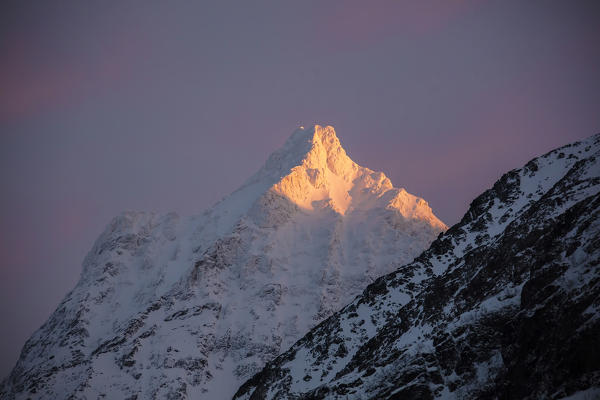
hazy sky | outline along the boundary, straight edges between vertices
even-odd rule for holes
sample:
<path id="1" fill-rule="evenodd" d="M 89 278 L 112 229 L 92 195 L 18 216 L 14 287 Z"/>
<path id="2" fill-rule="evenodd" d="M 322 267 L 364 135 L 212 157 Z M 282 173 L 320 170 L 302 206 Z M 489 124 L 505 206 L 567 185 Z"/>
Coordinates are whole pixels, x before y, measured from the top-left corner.
<path id="1" fill-rule="evenodd" d="M 426 199 L 440 218 L 450 225 L 458 221 L 472 199 L 504 173 L 555 147 L 600 132 L 600 10 L 599 1 L 438 1 L 238 1 L 193 2 L 25 1 L 0 5 L 0 254 L 0 378 L 8 373 L 27 337 L 42 324 L 78 279 L 81 261 L 111 217 L 123 210 L 174 210 L 184 215 L 196 214 L 236 188 L 262 164 L 270 152 L 279 147 L 298 125 L 333 124 L 347 153 L 361 165 L 387 173 L 394 184 Z"/>

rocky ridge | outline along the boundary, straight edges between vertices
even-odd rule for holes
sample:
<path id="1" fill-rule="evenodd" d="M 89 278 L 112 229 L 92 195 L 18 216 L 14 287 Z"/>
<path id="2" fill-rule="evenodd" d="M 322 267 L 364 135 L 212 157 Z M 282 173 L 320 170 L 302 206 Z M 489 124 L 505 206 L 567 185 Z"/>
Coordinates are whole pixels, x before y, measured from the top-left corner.
<path id="1" fill-rule="evenodd" d="M 321 323 L 242 386 L 234 399 L 588 399 L 600 396 L 600 134 L 585 140 L 557 149 L 507 173 L 488 190 L 474 200 L 462 220 L 443 234 L 417 259 L 378 279 L 351 303 Z"/>

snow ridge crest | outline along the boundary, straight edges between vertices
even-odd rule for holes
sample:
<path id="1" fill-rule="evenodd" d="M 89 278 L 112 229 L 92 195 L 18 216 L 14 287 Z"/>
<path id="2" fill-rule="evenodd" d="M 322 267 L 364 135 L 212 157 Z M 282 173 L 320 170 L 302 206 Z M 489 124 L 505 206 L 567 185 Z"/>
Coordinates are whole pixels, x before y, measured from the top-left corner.
<path id="1" fill-rule="evenodd" d="M 342 215 L 355 210 L 366 210 L 378 207 L 394 209 L 400 212 L 405 218 L 422 220 L 441 229 L 447 228 L 433 213 L 426 201 L 408 193 L 402 188 L 395 188 L 390 180 L 385 174 L 360 166 L 349 157 L 340 142 L 333 127 L 328 126 L 315 125 L 307 129 L 300 127 L 288 139 L 282 148 L 271 154 L 264 166 L 250 181 L 262 180 L 268 175 L 274 183 L 269 186 L 267 196 L 280 195 L 301 209 L 306 210 L 328 209 Z"/>

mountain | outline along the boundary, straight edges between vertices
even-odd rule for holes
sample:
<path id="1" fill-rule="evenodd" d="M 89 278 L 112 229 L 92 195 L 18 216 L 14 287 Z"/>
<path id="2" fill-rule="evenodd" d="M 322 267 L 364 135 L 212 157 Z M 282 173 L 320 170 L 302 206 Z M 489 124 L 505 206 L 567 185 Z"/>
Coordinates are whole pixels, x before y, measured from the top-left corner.
<path id="1" fill-rule="evenodd" d="M 393 187 L 389 179 L 382 173 L 363 168 L 352 161 L 341 146 L 333 128 L 317 126 L 297 130 L 242 187 L 199 216 L 184 219 L 174 214 L 126 212 L 112 221 L 85 258 L 80 280 L 44 325 L 26 342 L 15 368 L 0 389 L 0 398 L 17 399 L 108 398 L 112 399 L 179 398 L 230 399 L 237 387 L 318 323 L 358 295 L 370 282 L 415 258 L 446 228 L 424 200 Z"/>
<path id="2" fill-rule="evenodd" d="M 271 362 L 238 390 L 235 399 L 599 399 L 600 393 L 600 135 L 555 150 L 505 174 L 492 187 L 474 200 L 462 220 L 444 233 L 418 258 L 370 284 L 360 296 L 313 329 L 287 351 Z"/>

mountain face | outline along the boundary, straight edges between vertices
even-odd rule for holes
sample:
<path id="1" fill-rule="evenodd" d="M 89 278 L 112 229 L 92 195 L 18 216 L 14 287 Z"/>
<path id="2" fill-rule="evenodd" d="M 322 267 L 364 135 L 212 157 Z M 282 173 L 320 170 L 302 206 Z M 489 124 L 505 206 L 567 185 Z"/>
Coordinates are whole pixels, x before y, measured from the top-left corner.
<path id="1" fill-rule="evenodd" d="M 423 200 L 394 187 L 385 175 L 359 166 L 347 156 L 331 126 L 297 130 L 243 186 L 199 217 L 181 218 L 175 214 L 126 213 L 114 219 L 98 239 L 84 261 L 81 279 L 45 324 L 27 341 L 15 368 L 0 388 L 0 397 L 10 399 L 32 398 L 47 399 L 82 398 L 136 399 L 149 398 L 231 398 L 237 387 L 316 325 L 360 293 L 368 283 L 414 259 L 446 228 Z"/>
<path id="2" fill-rule="evenodd" d="M 508 172 L 488 190 L 473 201 L 463 219 L 433 242 L 430 248 L 412 262 L 377 280 L 352 302 L 320 324 L 241 387 L 235 399 L 600 399 L 600 134 L 586 140 L 553 151 L 531 161 L 522 168 Z"/>

